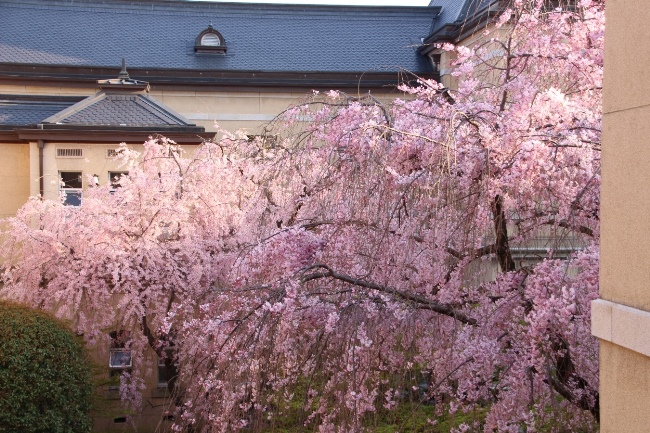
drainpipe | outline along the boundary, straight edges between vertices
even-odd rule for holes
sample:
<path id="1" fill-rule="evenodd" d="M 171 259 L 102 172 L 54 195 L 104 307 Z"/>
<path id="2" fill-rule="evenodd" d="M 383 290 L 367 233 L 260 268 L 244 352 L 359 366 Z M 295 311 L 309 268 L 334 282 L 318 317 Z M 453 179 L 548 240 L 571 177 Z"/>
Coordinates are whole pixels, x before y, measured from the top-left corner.
<path id="1" fill-rule="evenodd" d="M 39 154 L 39 187 L 40 197 L 42 201 L 44 197 L 44 151 L 45 141 L 41 139 L 38 140 Z"/>

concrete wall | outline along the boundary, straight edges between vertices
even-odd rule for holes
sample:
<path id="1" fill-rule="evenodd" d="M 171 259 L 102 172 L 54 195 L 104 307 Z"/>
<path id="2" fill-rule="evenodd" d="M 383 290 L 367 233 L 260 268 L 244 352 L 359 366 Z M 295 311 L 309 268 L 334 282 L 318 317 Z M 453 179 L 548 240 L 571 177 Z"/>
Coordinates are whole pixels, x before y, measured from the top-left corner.
<path id="1" fill-rule="evenodd" d="M 592 333 L 601 339 L 600 358 L 601 433 L 640 433 L 649 431 L 650 421 L 650 136 L 650 30 L 648 24 L 650 13 L 647 2 L 640 0 L 607 0 L 603 129 L 602 178 L 600 300 L 593 302 Z"/>

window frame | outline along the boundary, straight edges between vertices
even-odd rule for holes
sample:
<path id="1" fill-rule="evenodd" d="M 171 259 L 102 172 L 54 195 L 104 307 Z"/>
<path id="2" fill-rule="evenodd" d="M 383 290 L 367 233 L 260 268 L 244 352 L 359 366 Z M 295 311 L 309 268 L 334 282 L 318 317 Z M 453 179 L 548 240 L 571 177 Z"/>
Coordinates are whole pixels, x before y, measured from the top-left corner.
<path id="1" fill-rule="evenodd" d="M 81 207 L 83 200 L 83 171 L 75 170 L 58 170 L 58 180 L 59 178 L 58 188 L 59 194 L 64 193 L 66 197 L 64 201 L 64 205 L 74 207 Z M 62 173 L 79 173 L 78 179 L 79 187 L 69 187 L 65 186 L 65 183 L 70 181 L 64 181 Z M 68 196 L 73 197 L 78 197 L 78 204 L 73 203 L 68 201 Z"/>
<path id="2" fill-rule="evenodd" d="M 132 368 L 132 350 L 129 348 L 110 348 L 109 355 L 109 368 L 115 370 L 126 370 Z M 123 362 L 113 364 L 114 359 L 119 360 L 128 359 L 128 364 Z"/>
<path id="3" fill-rule="evenodd" d="M 120 331 L 114 331 L 109 334 L 111 340 L 109 350 L 109 358 L 108 362 L 109 372 L 109 380 L 116 376 L 120 376 L 126 372 L 131 372 L 133 362 L 132 351 L 129 346 L 128 348 L 131 337 L 131 332 L 122 330 Z M 128 365 L 123 363 L 113 365 L 113 354 L 124 354 L 128 353 Z M 109 391 L 119 390 L 119 385 L 109 384 Z"/>
<path id="4" fill-rule="evenodd" d="M 110 192 L 114 192 L 119 188 L 122 186 L 118 183 L 113 181 L 113 178 L 118 176 L 120 177 L 124 176 L 128 176 L 129 172 L 127 171 L 108 171 L 108 183 L 111 187 L 110 188 Z"/>
<path id="5" fill-rule="evenodd" d="M 157 389 L 167 389 L 170 378 L 171 377 L 167 377 L 165 381 L 161 381 L 161 372 L 165 372 L 166 377 L 171 373 L 166 371 L 165 360 L 166 359 L 162 357 L 158 357 L 157 366 Z M 166 349 L 166 356 L 172 356 L 171 351 Z"/>

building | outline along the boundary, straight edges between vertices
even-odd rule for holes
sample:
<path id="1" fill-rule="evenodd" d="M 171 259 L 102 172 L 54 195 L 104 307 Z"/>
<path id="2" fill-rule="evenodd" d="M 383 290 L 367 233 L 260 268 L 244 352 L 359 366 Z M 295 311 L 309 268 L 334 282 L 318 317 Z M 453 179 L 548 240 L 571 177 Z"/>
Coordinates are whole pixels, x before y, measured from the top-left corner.
<path id="1" fill-rule="evenodd" d="M 256 135 L 267 121 L 311 90 L 339 89 L 353 94 L 371 91 L 382 99 L 396 96 L 395 84 L 414 75 L 437 78 L 426 56 L 417 51 L 442 7 L 351 7 L 239 4 L 159 0 L 140 2 L 122 0 L 92 1 L 1 0 L 0 24 L 5 30 L 0 37 L 0 141 L 3 153 L 1 217 L 11 216 L 30 195 L 55 198 L 61 188 L 74 195 L 87 186 L 94 174 L 102 185 L 117 168 L 111 157 L 114 147 L 122 141 L 132 144 L 142 143 L 150 134 L 163 133 L 183 144 L 195 144 L 214 135 L 214 121 L 229 130 L 244 128 Z M 127 67 L 120 67 L 124 57 Z"/>
<path id="2" fill-rule="evenodd" d="M 650 226 L 650 183 L 649 174 L 650 149 L 647 144 L 650 91 L 650 83 L 644 78 L 650 65 L 650 30 L 647 25 L 650 14 L 645 3 L 638 1 L 607 1 L 604 76 L 602 176 L 601 197 L 601 244 L 600 299 L 592 302 L 592 333 L 600 339 L 600 377 L 601 433 L 647 433 L 650 420 L 650 294 L 648 287 L 648 264 L 650 260 L 650 238 L 647 231 Z"/>
<path id="3" fill-rule="evenodd" d="M 430 4 L 441 4 L 441 13 L 435 18 L 428 36 L 424 38 L 419 50 L 421 54 L 427 56 L 435 72 L 440 75 L 440 82 L 450 89 L 457 86 L 457 79 L 451 75 L 452 63 L 454 59 L 454 54 L 441 49 L 440 45 L 446 43 L 457 45 L 473 45 L 480 41 L 482 35 L 480 31 L 489 26 L 493 19 L 497 17 L 502 8 L 502 0 L 469 0 L 465 1 L 443 0 L 438 1 L 432 0 Z"/>
<path id="4" fill-rule="evenodd" d="M 195 144 L 214 135 L 214 121 L 227 130 L 245 129 L 251 134 L 259 134 L 265 123 L 312 90 L 342 90 L 354 95 L 371 91 L 380 99 L 390 99 L 399 94 L 395 84 L 419 77 L 439 79 L 450 88 L 455 84 L 450 72 L 451 55 L 437 48 L 441 42 L 474 43 L 474 32 L 483 28 L 498 11 L 499 0 L 431 0 L 429 7 L 357 7 L 218 3 L 159 0 L 133 2 L 126 0 L 98 1 L 0 0 L 2 33 L 0 37 L 0 144 L 3 150 L 0 217 L 11 216 L 32 195 L 55 198 L 62 188 L 75 195 L 96 175 L 99 184 L 109 182 L 110 174 L 120 171 L 112 160 L 113 148 L 122 141 L 136 146 L 152 134 L 164 134 L 183 144 Z"/>

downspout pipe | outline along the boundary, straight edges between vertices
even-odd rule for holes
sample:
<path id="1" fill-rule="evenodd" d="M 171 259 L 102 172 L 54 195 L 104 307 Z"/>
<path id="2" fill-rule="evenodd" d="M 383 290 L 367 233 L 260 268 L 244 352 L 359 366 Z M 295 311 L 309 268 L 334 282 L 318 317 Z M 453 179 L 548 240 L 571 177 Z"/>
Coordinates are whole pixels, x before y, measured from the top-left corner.
<path id="1" fill-rule="evenodd" d="M 41 139 L 38 140 L 39 156 L 39 189 L 40 199 L 43 200 L 44 196 L 44 153 L 45 141 Z"/>

